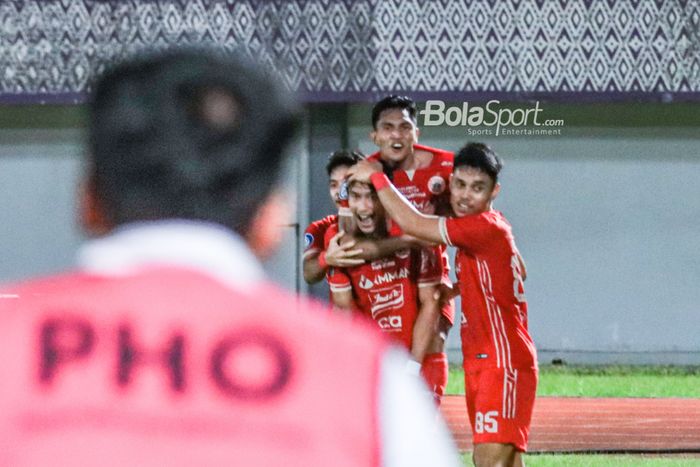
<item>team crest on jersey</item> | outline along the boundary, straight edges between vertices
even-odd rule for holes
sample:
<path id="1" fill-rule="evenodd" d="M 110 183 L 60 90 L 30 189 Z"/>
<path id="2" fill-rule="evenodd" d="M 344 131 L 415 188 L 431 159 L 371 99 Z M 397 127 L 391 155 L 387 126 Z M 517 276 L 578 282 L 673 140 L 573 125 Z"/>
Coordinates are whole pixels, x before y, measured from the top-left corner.
<path id="1" fill-rule="evenodd" d="M 435 175 L 429 179 L 428 183 L 428 187 L 429 191 L 433 194 L 438 195 L 444 192 L 446 187 L 446 183 L 443 177 L 439 175 Z"/>
<path id="2" fill-rule="evenodd" d="M 307 249 L 310 247 L 314 240 L 314 236 L 310 233 L 305 233 L 304 238 L 305 245 L 305 249 Z"/>
<path id="3" fill-rule="evenodd" d="M 359 286 L 363 289 L 369 289 L 373 287 L 373 282 L 365 276 L 363 274 L 359 282 Z"/>

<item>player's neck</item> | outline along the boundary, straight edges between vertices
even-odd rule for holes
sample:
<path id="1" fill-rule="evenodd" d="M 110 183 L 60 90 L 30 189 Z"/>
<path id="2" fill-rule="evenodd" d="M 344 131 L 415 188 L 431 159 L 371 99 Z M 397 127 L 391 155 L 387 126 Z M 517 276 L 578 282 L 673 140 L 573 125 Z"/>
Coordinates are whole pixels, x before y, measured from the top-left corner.
<path id="1" fill-rule="evenodd" d="M 415 170 L 423 168 L 428 167 L 432 161 L 433 155 L 431 152 L 420 149 L 412 151 L 403 161 L 396 164 L 397 165 L 393 168 L 402 170 L 407 171 Z"/>

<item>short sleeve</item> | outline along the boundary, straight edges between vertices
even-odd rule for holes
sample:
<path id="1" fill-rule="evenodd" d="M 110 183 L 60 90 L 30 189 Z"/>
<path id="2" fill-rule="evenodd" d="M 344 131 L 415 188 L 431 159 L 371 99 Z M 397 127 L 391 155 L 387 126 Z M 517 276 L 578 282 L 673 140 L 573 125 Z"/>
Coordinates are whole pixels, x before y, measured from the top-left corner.
<path id="1" fill-rule="evenodd" d="M 470 252 L 477 252 L 481 251 L 487 247 L 498 233 L 495 224 L 489 220 L 486 213 L 454 218 L 439 217 L 439 226 L 440 234 L 444 243 L 450 246 L 457 247 Z"/>
<path id="2" fill-rule="evenodd" d="M 305 257 L 312 253 L 323 251 L 324 247 L 324 236 L 326 229 L 321 227 L 318 223 L 312 223 L 306 228 L 304 235 L 304 251 L 303 256 Z"/>
<path id="3" fill-rule="evenodd" d="M 351 280 L 349 276 L 343 268 L 331 267 L 327 271 L 326 276 L 331 292 L 340 292 L 352 290 L 352 285 Z"/>

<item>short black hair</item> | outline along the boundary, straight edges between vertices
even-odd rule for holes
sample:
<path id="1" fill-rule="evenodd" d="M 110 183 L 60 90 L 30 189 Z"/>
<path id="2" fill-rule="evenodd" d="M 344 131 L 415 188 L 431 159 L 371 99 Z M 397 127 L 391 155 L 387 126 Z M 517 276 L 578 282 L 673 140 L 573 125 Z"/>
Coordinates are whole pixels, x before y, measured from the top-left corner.
<path id="1" fill-rule="evenodd" d="M 108 220 L 116 226 L 129 222 L 176 218 L 211 221 L 222 224 L 242 234 L 246 232 L 261 202 L 268 196 L 280 173 L 285 153 L 300 122 L 298 107 L 288 92 L 282 89 L 276 76 L 240 54 L 209 49 L 172 49 L 157 53 L 133 57 L 111 68 L 97 80 L 89 108 L 89 166 L 91 180 Z"/>
<path id="2" fill-rule="evenodd" d="M 372 125 L 373 129 L 376 129 L 376 125 L 382 112 L 391 109 L 396 109 L 407 110 L 411 119 L 416 123 L 416 115 L 417 111 L 415 102 L 410 98 L 405 96 L 389 95 L 376 103 L 372 110 Z"/>
<path id="3" fill-rule="evenodd" d="M 477 168 L 490 176 L 495 184 L 498 180 L 498 175 L 503 167 L 503 163 L 499 156 L 487 144 L 476 142 L 469 142 L 457 152 L 454 158 L 454 170 L 460 167 L 464 166 Z"/>
<path id="4" fill-rule="evenodd" d="M 329 177 L 335 168 L 342 166 L 347 166 L 349 167 L 354 165 L 361 160 L 365 159 L 365 156 L 358 150 L 352 150 L 342 149 L 334 152 L 329 156 L 326 166 L 326 170 Z"/>

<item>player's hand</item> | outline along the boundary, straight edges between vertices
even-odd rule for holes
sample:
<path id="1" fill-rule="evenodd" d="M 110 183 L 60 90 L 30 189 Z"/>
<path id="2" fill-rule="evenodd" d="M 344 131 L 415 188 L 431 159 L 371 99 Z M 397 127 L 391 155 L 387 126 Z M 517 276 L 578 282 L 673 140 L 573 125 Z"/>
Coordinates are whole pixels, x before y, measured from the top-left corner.
<path id="1" fill-rule="evenodd" d="M 328 246 L 325 253 L 325 258 L 327 265 L 335 267 L 350 267 L 364 264 L 365 260 L 356 257 L 362 253 L 362 249 L 353 249 L 356 243 L 355 239 L 341 244 L 340 240 L 345 233 L 340 231 L 330 239 Z"/>
<path id="2" fill-rule="evenodd" d="M 460 292 L 459 282 L 454 282 L 451 286 L 444 283 L 440 283 L 434 297 L 438 302 L 440 307 L 444 306 L 448 302 L 458 296 L 459 296 Z"/>
<path id="3" fill-rule="evenodd" d="M 370 176 L 375 173 L 383 171 L 381 163 L 377 161 L 362 160 L 357 163 L 348 170 L 347 175 L 350 182 L 370 183 Z"/>

